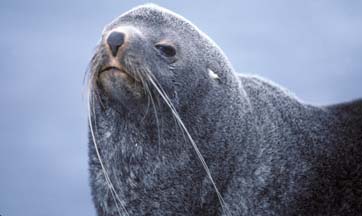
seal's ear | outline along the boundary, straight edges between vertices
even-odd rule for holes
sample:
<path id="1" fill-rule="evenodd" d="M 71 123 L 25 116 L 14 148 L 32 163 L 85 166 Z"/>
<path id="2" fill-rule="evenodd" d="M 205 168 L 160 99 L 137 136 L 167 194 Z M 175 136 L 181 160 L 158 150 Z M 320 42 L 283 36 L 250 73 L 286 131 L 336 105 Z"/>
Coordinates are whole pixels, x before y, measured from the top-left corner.
<path id="1" fill-rule="evenodd" d="M 217 80 L 218 80 L 221 78 L 217 75 L 219 74 L 217 74 L 212 70 L 209 68 L 207 68 L 209 77 L 212 79 Z"/>

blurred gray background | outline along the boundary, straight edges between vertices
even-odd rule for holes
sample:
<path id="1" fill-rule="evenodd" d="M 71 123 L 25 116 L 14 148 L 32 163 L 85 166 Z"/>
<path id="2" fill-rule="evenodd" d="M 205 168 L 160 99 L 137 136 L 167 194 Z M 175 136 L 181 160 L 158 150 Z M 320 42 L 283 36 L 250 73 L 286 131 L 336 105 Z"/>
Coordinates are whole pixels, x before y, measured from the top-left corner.
<path id="1" fill-rule="evenodd" d="M 38 0 L 1 0 L 0 5 L 0 97 L 0 215 L 5 216 L 38 216 L 95 215 L 88 185 L 86 107 L 82 94 L 84 73 L 104 25 L 120 14 L 145 1 L 97 0 L 64 0 L 60 1 Z M 258 74 L 274 81 L 294 92 L 305 102 L 320 105 L 350 100 L 362 96 L 362 1 L 342 1 L 318 0 L 294 1 L 270 0 L 236 1 L 187 1 L 155 1 L 153 2 L 173 10 L 189 19 L 218 43 L 223 49 L 238 72 Z"/>

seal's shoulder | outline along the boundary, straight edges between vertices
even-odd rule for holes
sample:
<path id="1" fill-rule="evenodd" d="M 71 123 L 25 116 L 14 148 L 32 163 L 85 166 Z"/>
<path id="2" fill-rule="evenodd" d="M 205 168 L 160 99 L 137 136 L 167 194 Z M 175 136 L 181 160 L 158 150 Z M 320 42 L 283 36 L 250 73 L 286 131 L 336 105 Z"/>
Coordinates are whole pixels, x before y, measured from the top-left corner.
<path id="1" fill-rule="evenodd" d="M 362 116 L 362 98 L 360 99 L 359 99 L 347 102 L 330 105 L 326 106 L 329 109 L 339 112 L 347 112 L 351 114 L 358 114 Z"/>
<path id="2" fill-rule="evenodd" d="M 349 122 L 353 122 L 353 124 L 357 126 L 361 131 L 361 135 L 362 133 L 362 98 L 359 99 L 347 102 L 330 105 L 325 107 L 326 108 L 332 112 L 338 117 L 343 120 Z"/>

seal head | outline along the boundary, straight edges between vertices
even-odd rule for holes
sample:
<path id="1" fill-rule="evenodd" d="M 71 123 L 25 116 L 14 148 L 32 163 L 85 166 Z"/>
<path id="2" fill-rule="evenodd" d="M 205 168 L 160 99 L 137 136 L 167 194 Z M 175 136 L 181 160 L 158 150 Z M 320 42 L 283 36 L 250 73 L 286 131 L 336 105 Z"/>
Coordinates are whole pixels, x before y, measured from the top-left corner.
<path id="1" fill-rule="evenodd" d="M 141 108 L 146 104 L 149 87 L 148 76 L 152 76 L 169 96 L 175 106 L 185 106 L 187 101 L 195 96 L 195 92 L 209 88 L 210 80 L 219 80 L 214 84 L 220 84 L 221 80 L 227 82 L 230 70 L 225 70 L 228 63 L 221 50 L 204 34 L 188 21 L 172 12 L 153 5 L 147 5 L 132 10 L 122 15 L 105 28 L 99 45 L 93 60 L 92 68 L 97 85 L 113 103 L 118 104 L 113 107 L 133 110 Z M 210 70 L 214 72 L 210 77 Z"/>

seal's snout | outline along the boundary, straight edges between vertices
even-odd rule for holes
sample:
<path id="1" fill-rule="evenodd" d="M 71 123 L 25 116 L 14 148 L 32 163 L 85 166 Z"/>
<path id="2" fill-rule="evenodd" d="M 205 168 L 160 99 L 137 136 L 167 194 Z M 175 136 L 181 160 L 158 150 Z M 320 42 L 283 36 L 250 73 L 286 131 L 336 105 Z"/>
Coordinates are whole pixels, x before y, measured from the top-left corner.
<path id="1" fill-rule="evenodd" d="M 140 50 L 135 48 L 138 43 L 139 45 L 139 32 L 134 28 L 126 26 L 121 26 L 105 32 L 102 38 L 100 49 L 103 52 L 99 58 L 99 64 L 96 76 L 97 85 L 101 91 L 107 95 L 107 97 L 114 101 L 128 101 L 124 103 L 128 103 L 131 102 L 127 99 L 133 99 L 142 97 L 143 86 L 141 81 L 143 77 L 140 77 L 140 67 L 137 67 L 137 70 L 135 69 L 136 61 L 133 54 Z"/>
<path id="2" fill-rule="evenodd" d="M 121 32 L 116 31 L 112 31 L 108 36 L 107 40 L 106 40 L 110 50 L 111 50 L 113 56 L 116 57 L 117 55 L 118 49 L 124 44 L 125 38 L 125 34 Z"/>

